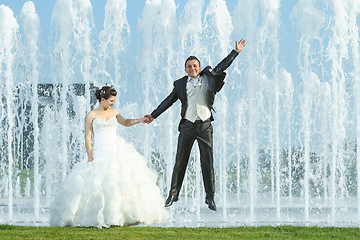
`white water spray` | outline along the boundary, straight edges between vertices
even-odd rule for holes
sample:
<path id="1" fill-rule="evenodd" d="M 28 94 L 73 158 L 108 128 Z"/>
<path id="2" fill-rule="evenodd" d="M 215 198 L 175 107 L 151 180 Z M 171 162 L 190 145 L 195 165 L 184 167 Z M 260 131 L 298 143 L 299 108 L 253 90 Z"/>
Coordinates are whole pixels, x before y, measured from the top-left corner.
<path id="1" fill-rule="evenodd" d="M 214 136 L 217 212 L 210 211 L 204 203 L 203 183 L 199 166 L 199 154 L 196 144 L 191 155 L 180 199 L 170 208 L 171 218 L 168 226 L 215 226 L 275 224 L 358 226 L 360 217 L 360 178 L 359 147 L 356 143 L 360 141 L 359 72 L 359 2 L 350 0 L 341 3 L 337 0 L 327 1 L 301 0 L 296 3 L 285 1 L 253 1 L 239 0 L 235 8 L 228 9 L 235 4 L 221 0 L 197 0 L 184 3 L 174 0 L 146 0 L 137 28 L 132 26 L 127 19 L 127 0 L 109 0 L 104 8 L 105 16 L 104 27 L 98 35 L 93 22 L 91 1 L 86 0 L 57 0 L 53 10 L 51 37 L 42 42 L 34 4 L 28 3 L 24 6 L 20 18 L 24 31 L 19 32 L 14 15 L 9 8 L 1 6 L 0 50 L 0 89 L 3 97 L 0 101 L 0 147 L 1 168 L 0 181 L 0 218 L 6 222 L 23 221 L 24 217 L 46 224 L 47 207 L 63 176 L 67 174 L 75 163 L 84 159 L 83 128 L 85 112 L 94 107 L 93 86 L 114 85 L 122 99 L 117 107 L 125 116 L 135 112 L 134 116 L 150 113 L 172 89 L 174 80 L 184 76 L 184 61 L 190 55 L 198 56 L 203 66 L 216 65 L 234 46 L 234 41 L 245 37 L 247 46 L 227 71 L 226 83 L 216 99 L 214 106 Z M 175 155 L 180 103 L 177 103 L 150 125 L 122 129 L 120 134 L 139 148 L 148 160 L 149 166 L 157 170 L 162 193 L 167 197 Z M 127 100 L 123 93 L 129 93 L 135 88 L 137 96 Z M 47 66 L 51 63 L 50 78 L 43 69 Z M 47 48 L 51 50 L 50 56 L 40 50 Z M 132 34 L 139 39 L 130 39 L 130 25 Z"/>
<path id="2" fill-rule="evenodd" d="M 7 166 L 2 170 L 6 170 L 2 173 L 5 178 L 8 189 L 8 209 L 9 221 L 13 222 L 13 173 L 14 167 L 13 148 L 12 144 L 14 139 L 14 121 L 15 117 L 13 101 L 14 95 L 14 77 L 13 69 L 14 55 L 16 54 L 17 36 L 19 25 L 14 17 L 11 9 L 3 5 L 0 5 L 0 71 L 1 83 L 5 83 L 1 90 L 2 96 L 5 96 L 5 107 L 1 111 L 2 121 L 5 121 L 6 127 L 1 129 L 5 133 L 3 140 L 4 146 L 6 146 L 6 155 L 2 155 L 1 163 L 7 162 Z"/>
<path id="3" fill-rule="evenodd" d="M 40 27 L 40 21 L 35 9 L 33 2 L 26 2 L 23 7 L 20 15 L 22 23 L 24 29 L 24 33 L 26 37 L 24 45 L 24 49 L 27 50 L 25 53 L 24 59 L 28 59 L 28 64 L 30 69 L 30 73 L 29 80 L 31 82 L 31 86 L 32 96 L 31 101 L 32 117 L 34 142 L 33 146 L 34 170 L 34 194 L 34 207 L 35 221 L 39 219 L 40 192 L 39 191 L 40 184 L 39 173 L 39 125 L 38 120 L 39 116 L 38 101 L 38 81 L 39 77 L 38 66 L 38 42 Z"/>
<path id="4" fill-rule="evenodd" d="M 100 51 L 100 66 L 96 73 L 100 76 L 104 75 L 109 81 L 108 83 L 114 86 L 120 92 L 127 92 L 126 84 L 126 77 L 121 74 L 122 69 L 120 59 L 125 59 L 120 57 L 128 45 L 130 40 L 130 28 L 126 16 L 127 4 L 125 0 L 118 1 L 114 0 L 108 0 L 105 6 L 105 13 L 104 28 L 99 35 L 100 45 L 99 43 Z M 99 79 L 99 81 L 103 81 L 105 79 Z M 111 76 L 115 76 L 113 80 Z"/>

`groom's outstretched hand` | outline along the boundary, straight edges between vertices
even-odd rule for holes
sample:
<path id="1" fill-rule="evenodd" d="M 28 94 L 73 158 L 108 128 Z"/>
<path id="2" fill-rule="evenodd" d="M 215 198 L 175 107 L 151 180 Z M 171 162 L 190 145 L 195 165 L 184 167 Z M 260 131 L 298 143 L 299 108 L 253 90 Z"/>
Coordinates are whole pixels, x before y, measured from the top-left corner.
<path id="1" fill-rule="evenodd" d="M 236 40 L 235 45 L 235 47 L 238 52 L 241 52 L 246 45 L 245 40 L 246 39 L 241 39 L 238 43 Z"/>
<path id="2" fill-rule="evenodd" d="M 144 119 L 144 123 L 150 124 L 154 119 L 150 114 L 148 114 L 144 116 L 145 120 Z"/>

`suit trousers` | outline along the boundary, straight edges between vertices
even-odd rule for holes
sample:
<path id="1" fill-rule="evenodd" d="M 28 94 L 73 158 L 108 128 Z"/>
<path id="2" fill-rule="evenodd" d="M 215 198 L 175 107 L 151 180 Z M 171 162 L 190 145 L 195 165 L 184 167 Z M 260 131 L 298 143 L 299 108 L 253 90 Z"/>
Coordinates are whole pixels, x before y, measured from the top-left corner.
<path id="1" fill-rule="evenodd" d="M 197 121 L 193 123 L 187 120 L 182 120 L 179 128 L 180 132 L 178 139 L 176 158 L 172 176 L 170 195 L 178 197 L 180 192 L 186 170 L 188 163 L 191 150 L 195 140 L 197 140 L 199 146 L 201 167 L 205 191 L 206 193 L 206 198 L 212 200 L 214 199 L 215 185 L 214 171 L 213 164 L 213 129 L 210 121 Z"/>

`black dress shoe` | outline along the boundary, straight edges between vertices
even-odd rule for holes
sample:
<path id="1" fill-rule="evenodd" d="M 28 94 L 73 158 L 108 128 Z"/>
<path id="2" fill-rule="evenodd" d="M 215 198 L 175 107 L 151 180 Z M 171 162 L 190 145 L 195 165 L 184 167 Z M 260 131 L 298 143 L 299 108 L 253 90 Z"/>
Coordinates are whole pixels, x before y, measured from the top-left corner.
<path id="1" fill-rule="evenodd" d="M 174 201 L 175 202 L 178 201 L 178 197 L 176 196 L 172 196 L 170 195 L 165 202 L 165 207 L 168 207 L 172 205 Z"/>
<path id="2" fill-rule="evenodd" d="M 215 201 L 212 199 L 207 199 L 206 198 L 205 203 L 208 204 L 208 208 L 214 211 L 218 210 L 216 208 L 216 206 Z"/>

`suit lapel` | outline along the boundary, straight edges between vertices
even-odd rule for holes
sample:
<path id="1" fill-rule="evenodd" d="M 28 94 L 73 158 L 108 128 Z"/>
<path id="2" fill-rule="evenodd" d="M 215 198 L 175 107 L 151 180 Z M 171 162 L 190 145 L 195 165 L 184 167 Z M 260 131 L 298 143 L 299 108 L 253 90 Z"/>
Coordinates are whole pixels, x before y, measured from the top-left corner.
<path id="1" fill-rule="evenodd" d="M 178 91 L 179 97 L 178 95 L 179 99 L 187 101 L 185 100 L 187 100 L 186 87 L 187 82 L 187 78 L 186 76 L 182 78 L 179 82 L 179 93 Z"/>

